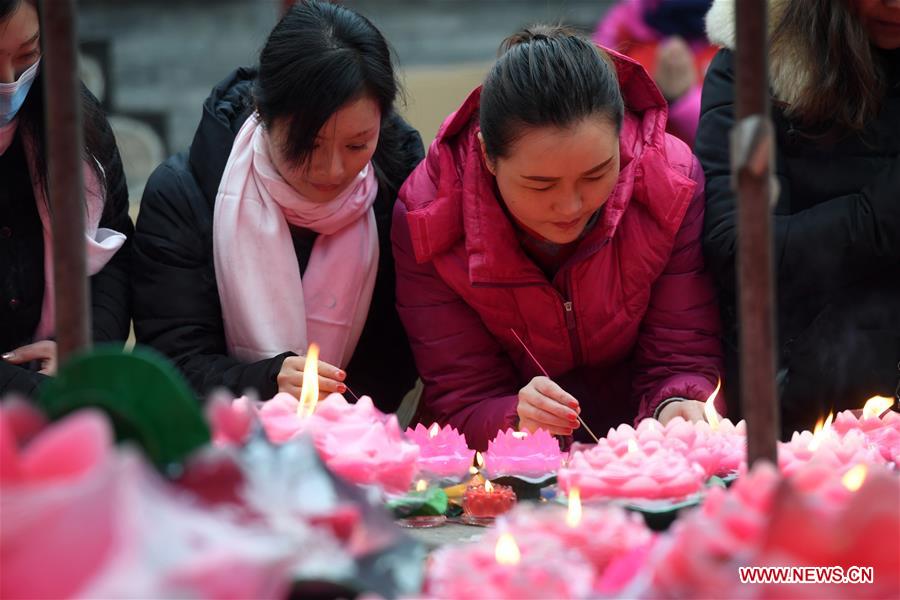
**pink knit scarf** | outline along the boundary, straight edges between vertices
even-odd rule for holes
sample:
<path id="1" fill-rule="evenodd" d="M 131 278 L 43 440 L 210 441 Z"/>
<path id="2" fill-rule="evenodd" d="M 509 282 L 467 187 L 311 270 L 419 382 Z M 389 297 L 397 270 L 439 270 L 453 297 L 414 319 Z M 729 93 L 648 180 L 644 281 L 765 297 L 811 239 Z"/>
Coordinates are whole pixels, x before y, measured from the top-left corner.
<path id="1" fill-rule="evenodd" d="M 372 207 L 378 189 L 372 164 L 366 165 L 353 182 L 332 201 L 320 204 L 306 199 L 281 178 L 269 157 L 265 130 L 254 113 L 241 128 L 234 143 L 216 197 L 213 231 L 214 263 L 229 353 L 243 361 L 257 361 L 290 350 L 304 355 L 310 342 L 320 345 L 320 359 L 343 368 L 349 363 L 366 321 L 376 278 L 379 253 L 377 228 Z M 302 279 L 289 225 L 306 228 L 318 233 L 307 268 Z"/>

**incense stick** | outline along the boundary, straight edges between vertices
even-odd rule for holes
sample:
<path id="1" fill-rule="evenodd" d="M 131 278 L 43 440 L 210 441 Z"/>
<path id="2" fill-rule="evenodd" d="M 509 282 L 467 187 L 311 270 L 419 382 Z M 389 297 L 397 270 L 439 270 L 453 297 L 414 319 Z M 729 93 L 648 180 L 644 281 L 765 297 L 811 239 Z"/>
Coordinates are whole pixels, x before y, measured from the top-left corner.
<path id="1" fill-rule="evenodd" d="M 532 353 L 522 339 L 514 329 L 510 328 L 510 330 L 531 359 L 545 377 L 549 377 L 548 373 L 537 359 Z M 579 422 L 590 436 L 590 437 L 594 439 L 595 443 L 599 443 L 599 440 L 587 425 L 580 415 L 576 413 Z"/>
<path id="2" fill-rule="evenodd" d="M 350 393 L 351 396 L 357 401 L 359 401 L 359 397 L 352 391 L 346 383 L 344 385 L 346 389 L 346 391 Z"/>

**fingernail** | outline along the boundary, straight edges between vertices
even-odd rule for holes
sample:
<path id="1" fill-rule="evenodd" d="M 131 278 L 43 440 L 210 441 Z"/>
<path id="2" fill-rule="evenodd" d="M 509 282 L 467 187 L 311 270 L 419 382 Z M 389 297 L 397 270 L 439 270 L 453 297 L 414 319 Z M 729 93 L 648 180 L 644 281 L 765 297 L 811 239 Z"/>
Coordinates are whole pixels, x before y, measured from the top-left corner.
<path id="1" fill-rule="evenodd" d="M 338 388 L 339 393 L 343 393 L 346 392 L 347 388 L 346 385 L 342 384 L 340 384 L 339 383 Z"/>
<path id="2" fill-rule="evenodd" d="M 10 352 L 3 354 L 2 357 L 3 360 L 9 360 L 13 358 L 14 358 L 14 352 Z"/>
<path id="3" fill-rule="evenodd" d="M 346 373 L 344 371 L 340 370 L 339 372 L 338 370 L 338 378 L 343 381 L 346 377 Z"/>

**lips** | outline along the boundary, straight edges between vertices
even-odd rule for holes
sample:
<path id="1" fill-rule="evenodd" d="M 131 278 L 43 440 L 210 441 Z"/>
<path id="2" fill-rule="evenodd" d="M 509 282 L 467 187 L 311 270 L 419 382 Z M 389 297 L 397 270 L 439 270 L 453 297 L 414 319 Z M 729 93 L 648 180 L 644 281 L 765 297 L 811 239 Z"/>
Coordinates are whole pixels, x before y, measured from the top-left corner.
<path id="1" fill-rule="evenodd" d="M 314 188 L 322 192 L 332 192 L 338 190 L 341 184 L 320 184 L 311 182 L 310 185 Z"/>
<path id="2" fill-rule="evenodd" d="M 580 224 L 582 219 L 579 218 L 571 221 L 557 222 L 551 222 L 554 226 L 565 230 L 574 228 Z"/>

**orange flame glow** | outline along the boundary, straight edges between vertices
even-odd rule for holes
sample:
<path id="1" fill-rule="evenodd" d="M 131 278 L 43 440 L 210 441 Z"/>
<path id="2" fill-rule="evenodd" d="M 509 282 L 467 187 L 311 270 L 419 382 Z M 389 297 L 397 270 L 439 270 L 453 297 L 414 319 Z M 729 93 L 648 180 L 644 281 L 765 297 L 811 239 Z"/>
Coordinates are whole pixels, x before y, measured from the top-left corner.
<path id="1" fill-rule="evenodd" d="M 842 483 L 846 489 L 852 492 L 859 490 L 865 480 L 867 473 L 867 467 L 863 464 L 858 464 L 846 472 L 842 478 Z"/>
<path id="2" fill-rule="evenodd" d="M 566 517 L 566 523 L 570 528 L 574 528 L 578 526 L 582 519 L 582 506 L 580 498 L 580 488 L 573 488 L 569 491 L 568 504 L 568 509 Z"/>
<path id="3" fill-rule="evenodd" d="M 508 565 L 513 566 L 518 564 L 521 560 L 521 554 L 518 546 L 513 536 L 508 532 L 503 532 L 498 539 L 495 548 L 495 558 L 497 562 L 502 565 Z"/>
<path id="4" fill-rule="evenodd" d="M 813 438 L 808 447 L 809 451 L 816 451 L 821 444 L 824 437 L 831 428 L 832 422 L 834 417 L 833 412 L 830 412 L 828 416 L 824 421 L 820 418 L 815 425 L 813 433 Z"/>
<path id="5" fill-rule="evenodd" d="M 420 479 L 416 484 L 416 488 L 415 488 L 417 492 L 423 492 L 427 490 L 428 484 L 426 480 L 424 479 Z"/>
<path id="6" fill-rule="evenodd" d="M 315 410 L 319 397 L 318 372 L 317 366 L 319 353 L 319 347 L 315 343 L 311 343 L 308 349 L 303 374 L 303 379 L 300 397 L 297 409 L 297 413 L 300 418 L 304 419 L 312 415 Z"/>
<path id="7" fill-rule="evenodd" d="M 719 428 L 719 421 L 717 412 L 714 403 L 717 396 L 721 388 L 721 379 L 718 379 L 716 387 L 705 402 L 704 407 L 704 415 L 712 430 L 715 431 Z"/>
<path id="8" fill-rule="evenodd" d="M 869 399 L 865 404 L 863 410 L 863 418 L 877 418 L 886 411 L 892 407 L 895 399 L 876 395 Z"/>
<path id="9" fill-rule="evenodd" d="M 485 480 L 484 488 L 487 493 L 492 493 L 494 489 L 493 486 L 489 480 Z"/>

